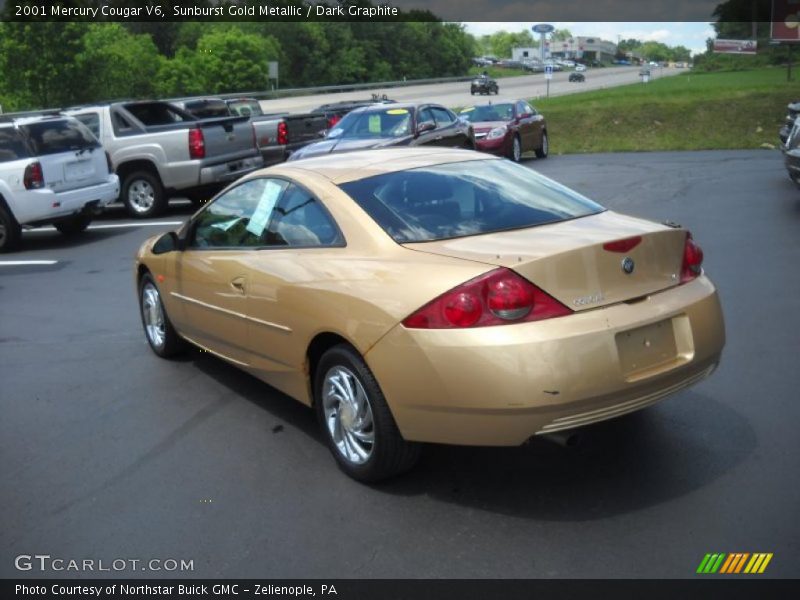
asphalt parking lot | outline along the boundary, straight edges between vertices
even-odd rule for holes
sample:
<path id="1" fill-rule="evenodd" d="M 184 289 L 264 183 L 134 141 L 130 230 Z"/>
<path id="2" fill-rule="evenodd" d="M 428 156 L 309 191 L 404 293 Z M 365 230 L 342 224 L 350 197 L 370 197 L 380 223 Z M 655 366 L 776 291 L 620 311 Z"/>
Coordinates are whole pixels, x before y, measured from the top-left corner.
<path id="1" fill-rule="evenodd" d="M 520 448 L 489 449 L 430 446 L 415 472 L 375 488 L 358 484 L 339 473 L 317 430 L 313 412 L 208 354 L 193 352 L 176 361 L 160 360 L 150 351 L 141 332 L 132 273 L 133 255 L 141 241 L 191 214 L 188 205 L 174 206 L 157 221 L 133 223 L 114 210 L 83 237 L 66 242 L 55 230 L 24 234 L 21 251 L 0 257 L 0 453 L 3 468 L 0 495 L 0 577 L 75 576 L 71 573 L 17 572 L 13 559 L 20 554 L 46 554 L 67 559 L 192 559 L 195 570 L 168 576 L 288 578 L 545 577 L 691 577 L 707 552 L 774 552 L 766 577 L 793 577 L 800 571 L 800 454 L 797 441 L 800 338 L 800 192 L 786 176 L 779 152 L 767 150 L 555 156 L 525 163 L 615 210 L 658 220 L 670 219 L 689 227 L 705 252 L 705 269 L 720 289 L 729 337 L 721 366 L 711 378 L 640 413 L 587 428 L 578 448 L 563 448 L 542 439 Z M 163 573 L 125 571 L 118 575 L 157 577 Z M 46 261 L 40 264 L 10 265 L 2 261 Z"/>

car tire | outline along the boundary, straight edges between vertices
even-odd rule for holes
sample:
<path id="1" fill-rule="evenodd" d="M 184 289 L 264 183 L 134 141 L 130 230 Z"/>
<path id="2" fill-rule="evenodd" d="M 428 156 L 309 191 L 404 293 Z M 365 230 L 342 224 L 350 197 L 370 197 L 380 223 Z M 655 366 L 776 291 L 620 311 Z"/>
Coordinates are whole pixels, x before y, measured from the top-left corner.
<path id="1" fill-rule="evenodd" d="M 21 236 L 21 227 L 11 213 L 7 211 L 5 207 L 0 204 L 0 253 L 8 252 L 13 250 L 18 246 Z"/>
<path id="2" fill-rule="evenodd" d="M 177 333 L 168 317 L 157 286 L 150 273 L 145 273 L 141 278 L 139 284 L 139 298 L 140 314 L 146 338 L 153 352 L 161 358 L 168 358 L 178 354 L 185 349 L 186 343 Z"/>
<path id="3" fill-rule="evenodd" d="M 517 163 L 521 162 L 522 152 L 521 143 L 519 135 L 514 135 L 509 155 L 509 158 L 513 161 Z"/>
<path id="4" fill-rule="evenodd" d="M 471 95 L 473 95 L 474 97 L 475 93 L 475 89 L 471 89 L 470 91 Z"/>
<path id="5" fill-rule="evenodd" d="M 323 354 L 316 368 L 314 386 L 314 397 L 317 416 L 327 444 L 341 470 L 354 479 L 363 482 L 378 482 L 407 471 L 418 461 L 421 451 L 421 444 L 405 441 L 400 433 L 376 379 L 360 355 L 350 345 L 342 344 L 333 347 Z"/>
<path id="6" fill-rule="evenodd" d="M 549 151 L 549 141 L 547 131 L 544 131 L 542 135 L 542 143 L 540 147 L 535 150 L 536 157 L 540 159 L 547 158 Z"/>
<path id="7" fill-rule="evenodd" d="M 80 214 L 54 223 L 54 227 L 62 234 L 66 236 L 73 236 L 83 232 L 88 227 L 92 220 L 92 215 Z"/>
<path id="8" fill-rule="evenodd" d="M 128 213 L 135 218 L 148 218 L 156 216 L 162 212 L 166 206 L 166 198 L 164 190 L 158 176 L 149 171 L 135 171 L 125 176 L 122 185 L 121 199 Z"/>
<path id="9" fill-rule="evenodd" d="M 499 87 L 495 87 L 494 90 L 494 94 L 497 95 L 499 94 Z"/>

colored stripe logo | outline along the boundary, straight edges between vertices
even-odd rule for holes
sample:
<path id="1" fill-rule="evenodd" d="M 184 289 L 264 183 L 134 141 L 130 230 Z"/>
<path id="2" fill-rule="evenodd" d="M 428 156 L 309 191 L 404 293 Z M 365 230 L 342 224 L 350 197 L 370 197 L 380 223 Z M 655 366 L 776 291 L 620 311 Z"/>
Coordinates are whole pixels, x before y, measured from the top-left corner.
<path id="1" fill-rule="evenodd" d="M 709 553 L 704 556 L 695 573 L 702 574 L 762 574 L 766 569 L 773 556 L 773 553 Z"/>

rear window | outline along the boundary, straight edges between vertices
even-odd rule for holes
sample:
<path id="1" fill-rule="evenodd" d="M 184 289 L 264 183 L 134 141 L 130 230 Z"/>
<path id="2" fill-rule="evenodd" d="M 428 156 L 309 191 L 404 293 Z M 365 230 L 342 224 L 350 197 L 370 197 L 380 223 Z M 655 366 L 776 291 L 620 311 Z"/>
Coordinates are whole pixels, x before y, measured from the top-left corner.
<path id="1" fill-rule="evenodd" d="M 237 116 L 262 116 L 263 112 L 260 105 L 257 101 L 243 100 L 234 100 L 232 101 L 228 101 L 227 105 L 231 113 Z"/>
<path id="2" fill-rule="evenodd" d="M 66 120 L 51 120 L 27 124 L 19 127 L 27 136 L 34 154 L 39 156 L 100 147 L 99 142 L 83 124 L 73 119 Z"/>
<path id="3" fill-rule="evenodd" d="M 573 191 L 527 168 L 505 160 L 474 160 L 384 174 L 339 185 L 362 208 L 398 243 L 424 242 L 531 227 L 585 216 L 603 211 L 603 207 Z"/>
<path id="4" fill-rule="evenodd" d="M 29 157 L 30 154 L 19 132 L 13 127 L 0 127 L 0 162 L 8 162 Z"/>
<path id="5" fill-rule="evenodd" d="M 224 117 L 231 116 L 227 105 L 223 100 L 215 101 L 204 101 L 193 101 L 184 103 L 184 108 L 193 115 L 199 118 L 205 118 Z"/>
<path id="6" fill-rule="evenodd" d="M 125 105 L 125 109 L 129 111 L 133 116 L 146 126 L 151 126 L 166 125 L 178 122 L 190 121 L 194 120 L 191 116 L 177 108 L 164 103 L 139 103 Z"/>

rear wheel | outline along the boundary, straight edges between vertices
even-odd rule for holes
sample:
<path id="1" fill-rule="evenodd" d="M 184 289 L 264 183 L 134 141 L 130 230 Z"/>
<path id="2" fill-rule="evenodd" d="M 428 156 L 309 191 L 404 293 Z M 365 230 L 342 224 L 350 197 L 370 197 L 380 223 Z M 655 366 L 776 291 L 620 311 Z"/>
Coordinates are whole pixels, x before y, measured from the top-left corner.
<path id="1" fill-rule="evenodd" d="M 136 218 L 146 218 L 155 216 L 161 213 L 166 206 L 166 196 L 158 176 L 148 171 L 136 171 L 125 176 L 122 186 L 121 200 L 129 214 Z"/>
<path id="2" fill-rule="evenodd" d="M 542 134 L 542 139 L 541 146 L 535 150 L 536 157 L 542 159 L 548 157 L 549 147 L 548 133 L 545 130 Z"/>
<path id="3" fill-rule="evenodd" d="M 61 233 L 66 236 L 73 236 L 85 231 L 92 220 L 92 215 L 80 214 L 60 221 L 54 224 L 55 228 Z"/>
<path id="4" fill-rule="evenodd" d="M 140 313 L 147 341 L 154 352 L 162 358 L 168 358 L 181 352 L 185 347 L 185 342 L 177 333 L 169 320 L 158 289 L 151 275 L 147 273 L 140 279 L 139 292 Z"/>
<path id="5" fill-rule="evenodd" d="M 21 228 L 14 217 L 8 212 L 4 206 L 0 206 L 0 253 L 10 251 L 16 248 L 19 243 L 21 235 Z"/>
<path id="6" fill-rule="evenodd" d="M 317 415 L 327 443 L 339 466 L 350 477 L 363 482 L 374 482 L 389 478 L 410 469 L 418 460 L 421 450 L 421 444 L 407 442 L 402 438 L 376 379 L 362 358 L 352 347 L 342 344 L 332 348 L 324 354 L 317 365 L 314 390 Z"/>

